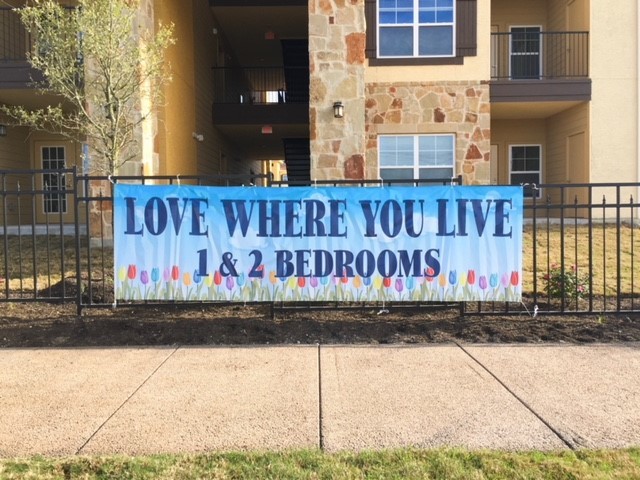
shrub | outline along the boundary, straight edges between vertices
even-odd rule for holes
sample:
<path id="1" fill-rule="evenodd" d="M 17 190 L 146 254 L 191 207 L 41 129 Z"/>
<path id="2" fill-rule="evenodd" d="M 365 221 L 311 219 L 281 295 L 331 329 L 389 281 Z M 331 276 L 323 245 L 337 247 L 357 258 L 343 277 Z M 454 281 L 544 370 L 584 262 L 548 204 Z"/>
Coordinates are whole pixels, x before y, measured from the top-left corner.
<path id="1" fill-rule="evenodd" d="M 588 277 L 580 273 L 577 267 L 573 264 L 568 270 L 565 265 L 564 271 L 559 264 L 552 264 L 549 271 L 542 277 L 546 282 L 546 292 L 550 298 L 562 298 L 562 290 L 564 284 L 564 298 L 569 304 L 577 298 L 581 299 L 587 296 L 588 292 Z"/>

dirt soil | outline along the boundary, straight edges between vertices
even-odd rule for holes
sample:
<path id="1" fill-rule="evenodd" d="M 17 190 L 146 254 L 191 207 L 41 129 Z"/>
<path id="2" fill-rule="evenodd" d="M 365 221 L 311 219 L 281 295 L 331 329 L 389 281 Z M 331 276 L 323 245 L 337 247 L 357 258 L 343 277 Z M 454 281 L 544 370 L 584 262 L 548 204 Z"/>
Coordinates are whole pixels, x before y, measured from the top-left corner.
<path id="1" fill-rule="evenodd" d="M 380 312 L 379 308 L 355 308 L 348 310 L 276 310 L 274 319 L 268 306 L 215 305 L 197 306 L 129 307 L 85 309 L 82 316 L 76 315 L 75 305 L 40 303 L 0 303 L 0 347 L 142 346 L 163 345 L 331 344 L 413 344 L 457 341 L 463 343 L 536 343 L 541 342 L 574 343 L 640 341 L 640 315 L 548 316 L 530 317 L 526 315 L 511 317 L 461 316 L 457 309 L 440 309 L 392 308 L 390 312 Z"/>

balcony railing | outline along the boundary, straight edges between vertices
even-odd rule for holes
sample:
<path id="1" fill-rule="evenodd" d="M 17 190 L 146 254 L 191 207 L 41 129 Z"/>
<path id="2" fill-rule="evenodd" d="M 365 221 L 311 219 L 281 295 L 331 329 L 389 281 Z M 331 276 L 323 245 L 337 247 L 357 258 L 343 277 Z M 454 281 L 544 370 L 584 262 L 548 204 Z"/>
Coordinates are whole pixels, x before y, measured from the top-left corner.
<path id="1" fill-rule="evenodd" d="M 539 27 L 518 27 L 507 33 L 491 33 L 491 78 L 495 80 L 534 80 L 589 77 L 589 32 L 546 32 L 540 31 Z"/>
<path id="2" fill-rule="evenodd" d="M 235 103 L 252 104 L 297 103 L 309 103 L 309 71 L 308 67 L 214 67 L 214 103 L 221 104 Z"/>
<path id="3" fill-rule="evenodd" d="M 25 61 L 27 57 L 27 52 L 31 51 L 33 45 L 31 36 L 22 23 L 18 14 L 12 8 L 0 7 L 0 61 Z"/>

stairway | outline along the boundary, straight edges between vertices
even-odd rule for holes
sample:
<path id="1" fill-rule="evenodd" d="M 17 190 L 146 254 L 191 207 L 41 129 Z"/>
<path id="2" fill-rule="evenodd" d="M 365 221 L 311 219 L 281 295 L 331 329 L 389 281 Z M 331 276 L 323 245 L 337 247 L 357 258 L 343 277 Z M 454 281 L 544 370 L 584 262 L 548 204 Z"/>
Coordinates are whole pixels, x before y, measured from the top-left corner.
<path id="1" fill-rule="evenodd" d="M 287 179 L 294 185 L 310 185 L 310 144 L 309 138 L 285 138 L 283 140 L 285 155 L 285 161 L 287 169 Z"/>
<path id="2" fill-rule="evenodd" d="M 309 103 L 309 64 L 308 39 L 297 39 L 295 40 L 281 40 L 284 71 L 287 103 Z"/>

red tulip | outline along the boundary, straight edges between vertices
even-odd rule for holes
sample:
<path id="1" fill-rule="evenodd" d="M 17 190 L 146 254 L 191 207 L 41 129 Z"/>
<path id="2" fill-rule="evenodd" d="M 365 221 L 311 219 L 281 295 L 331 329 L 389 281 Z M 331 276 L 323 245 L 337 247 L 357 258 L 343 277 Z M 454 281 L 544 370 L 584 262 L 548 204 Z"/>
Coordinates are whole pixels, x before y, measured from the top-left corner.
<path id="1" fill-rule="evenodd" d="M 511 285 L 516 286 L 518 285 L 519 281 L 519 272 L 517 271 L 512 271 L 511 275 L 510 280 Z"/>
<path id="2" fill-rule="evenodd" d="M 306 280 L 305 277 L 298 277 L 297 283 L 300 288 L 304 288 L 306 284 Z"/>
<path id="3" fill-rule="evenodd" d="M 175 265 L 174 265 L 171 270 L 171 276 L 174 281 L 176 281 L 180 278 L 180 274 L 179 267 Z"/>
<path id="4" fill-rule="evenodd" d="M 128 267 L 127 275 L 130 280 L 134 280 L 136 277 L 137 273 L 137 269 L 136 265 L 130 264 Z"/>
<path id="5" fill-rule="evenodd" d="M 467 275 L 467 282 L 469 285 L 473 285 L 475 283 L 476 277 L 475 270 L 471 269 L 469 269 Z"/>
<path id="6" fill-rule="evenodd" d="M 391 279 L 389 277 L 385 277 L 383 280 L 383 284 L 386 288 L 390 287 L 391 283 Z"/>
<path id="7" fill-rule="evenodd" d="M 222 283 L 222 277 L 219 271 L 216 270 L 214 274 L 214 284 L 218 286 Z"/>

